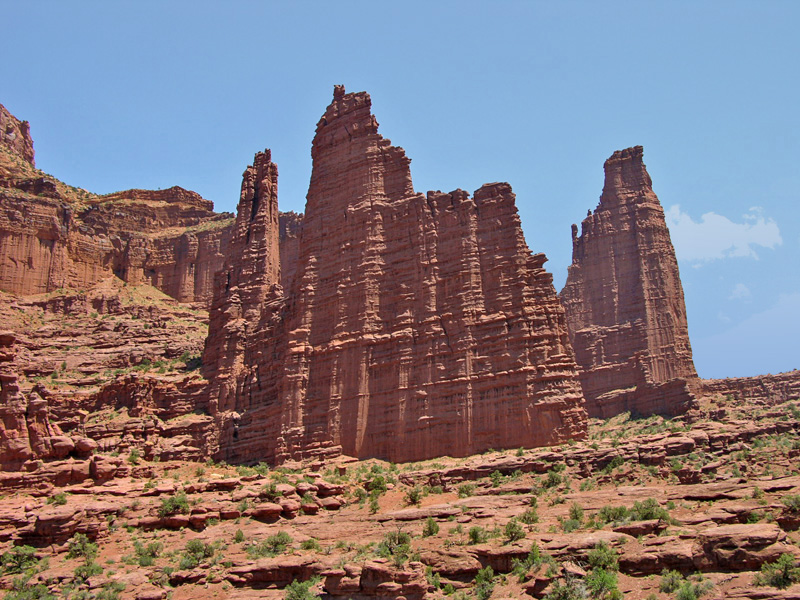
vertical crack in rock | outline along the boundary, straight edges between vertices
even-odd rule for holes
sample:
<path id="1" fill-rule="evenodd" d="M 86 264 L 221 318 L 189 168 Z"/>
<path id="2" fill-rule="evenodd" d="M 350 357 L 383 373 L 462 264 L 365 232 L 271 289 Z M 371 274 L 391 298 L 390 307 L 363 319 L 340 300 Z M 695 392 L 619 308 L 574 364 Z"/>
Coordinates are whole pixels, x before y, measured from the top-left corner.
<path id="1" fill-rule="evenodd" d="M 581 371 L 581 382 L 590 416 L 606 418 L 625 411 L 645 415 L 657 413 L 671 415 L 682 413 L 692 405 L 697 376 L 693 363 L 682 287 L 677 262 L 662 209 L 642 160 L 643 148 L 636 146 L 613 154 L 605 163 L 605 183 L 598 207 L 582 221 L 580 236 L 573 224 L 573 258 L 566 285 L 559 295 L 567 314 L 571 339 Z"/>

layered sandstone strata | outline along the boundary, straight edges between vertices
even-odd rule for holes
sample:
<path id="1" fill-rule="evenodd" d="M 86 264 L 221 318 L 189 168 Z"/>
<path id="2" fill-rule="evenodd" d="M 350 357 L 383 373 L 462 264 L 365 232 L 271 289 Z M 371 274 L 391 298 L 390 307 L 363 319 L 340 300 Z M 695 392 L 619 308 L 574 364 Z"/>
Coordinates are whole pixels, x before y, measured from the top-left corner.
<path id="1" fill-rule="evenodd" d="M 303 215 L 290 211 L 279 213 L 279 236 L 280 252 L 281 284 L 284 289 L 289 289 L 296 273 L 297 265 L 299 258 L 299 250 L 300 236 L 302 231 Z"/>
<path id="2" fill-rule="evenodd" d="M 33 142 L 30 132 L 30 124 L 26 121 L 20 121 L 15 117 L 0 103 L 0 146 L 20 157 L 32 166 L 35 164 Z"/>
<path id="3" fill-rule="evenodd" d="M 115 275 L 128 283 L 149 283 L 180 301 L 210 304 L 214 275 L 222 266 L 231 231 L 232 215 L 213 213 L 213 204 L 193 192 L 176 187 L 165 190 L 130 190 L 100 197 L 66 185 L 33 168 L 32 144 L 12 145 L 8 141 L 19 141 L 28 130 L 2 109 L 0 115 L 4 136 L 0 154 L 0 290 L 25 295 L 49 292 L 59 288 L 84 289 Z"/>
<path id="4" fill-rule="evenodd" d="M 503 183 L 484 185 L 471 197 L 465 191 L 414 193 L 406 153 L 379 135 L 369 96 L 335 88 L 334 99 L 319 122 L 312 148 L 313 169 L 298 251 L 297 271 L 285 293 L 273 266 L 276 258 L 275 232 L 269 230 L 273 199 L 269 193 L 256 203 L 249 192 L 255 166 L 246 172 L 230 256 L 217 282 L 204 361 L 223 424 L 219 456 L 232 461 L 295 458 L 321 452 L 340 452 L 359 457 L 374 456 L 402 462 L 444 455 L 463 456 L 491 448 L 550 445 L 585 435 L 586 419 L 563 313 L 541 254 L 532 255 L 524 240 L 511 187 Z M 267 240 L 254 241 L 256 227 L 266 232 Z"/>
<path id="5" fill-rule="evenodd" d="M 638 146 L 613 153 L 605 164 L 605 183 L 598 207 L 582 221 L 580 237 L 573 224 L 573 257 L 566 284 L 560 295 L 567 317 L 572 344 L 581 373 L 581 382 L 590 416 L 607 417 L 626 411 L 646 415 L 656 413 L 675 415 L 689 408 L 693 399 L 691 389 L 695 386 L 697 377 L 692 358 L 683 293 L 677 262 L 662 209 L 642 160 L 643 148 Z"/>

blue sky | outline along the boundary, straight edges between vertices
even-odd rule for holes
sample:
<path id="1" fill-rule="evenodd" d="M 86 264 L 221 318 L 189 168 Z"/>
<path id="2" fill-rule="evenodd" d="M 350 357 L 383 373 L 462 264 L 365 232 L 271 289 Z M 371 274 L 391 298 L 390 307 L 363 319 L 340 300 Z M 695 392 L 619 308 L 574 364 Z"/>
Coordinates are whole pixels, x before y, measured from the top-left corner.
<path id="1" fill-rule="evenodd" d="M 269 146 L 280 169 L 280 209 L 302 211 L 311 168 L 310 147 L 315 125 L 331 98 L 333 84 L 370 92 L 381 133 L 408 152 L 416 191 L 474 189 L 489 181 L 509 181 L 515 190 L 528 246 L 547 253 L 558 289 L 563 285 L 571 253 L 570 227 L 596 206 L 602 187 L 602 164 L 613 151 L 641 143 L 656 192 L 667 212 L 684 283 L 695 362 L 703 377 L 742 376 L 800 368 L 796 344 L 800 337 L 800 109 L 799 2 L 468 2 L 371 2 L 49 1 L 3 2 L 4 27 L 0 42 L 0 103 L 32 125 L 38 167 L 69 183 L 100 194 L 133 187 L 155 188 L 181 185 L 214 201 L 218 210 L 235 210 L 241 173 L 257 151 Z"/>

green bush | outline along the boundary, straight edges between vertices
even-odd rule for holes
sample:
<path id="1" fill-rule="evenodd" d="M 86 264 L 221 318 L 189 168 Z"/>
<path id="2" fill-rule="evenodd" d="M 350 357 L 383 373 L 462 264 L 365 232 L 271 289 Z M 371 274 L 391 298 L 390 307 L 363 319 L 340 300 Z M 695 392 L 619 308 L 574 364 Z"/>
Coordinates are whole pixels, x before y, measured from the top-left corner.
<path id="1" fill-rule="evenodd" d="M 492 487 L 499 487 L 505 479 L 504 475 L 500 471 L 496 470 L 490 474 L 490 478 L 492 483 Z"/>
<path id="2" fill-rule="evenodd" d="M 474 544 L 485 543 L 488 539 L 488 534 L 481 526 L 475 526 L 470 528 L 468 532 L 469 544 Z"/>
<path id="3" fill-rule="evenodd" d="M 548 471 L 545 480 L 541 483 L 542 487 L 547 489 L 556 487 L 562 484 L 563 478 L 560 473 L 554 469 Z"/>
<path id="4" fill-rule="evenodd" d="M 428 516 L 424 525 L 422 533 L 422 537 L 428 537 L 436 535 L 439 532 L 440 528 L 437 522 L 430 516 Z"/>
<path id="5" fill-rule="evenodd" d="M 234 543 L 240 543 L 244 541 L 245 540 L 245 536 L 242 530 L 238 528 L 236 532 L 233 539 Z"/>
<path id="6" fill-rule="evenodd" d="M 800 493 L 795 495 L 788 495 L 783 497 L 781 501 L 786 507 L 787 511 L 795 513 L 800 513 Z"/>
<path id="7" fill-rule="evenodd" d="M 38 560 L 35 555 L 36 551 L 33 547 L 26 545 L 21 546 L 15 546 L 0 556 L 0 563 L 3 574 L 20 574 L 28 570 L 33 568 L 38 564 Z"/>
<path id="8" fill-rule="evenodd" d="M 539 519 L 538 513 L 535 508 L 529 508 L 518 517 L 521 522 L 530 525 L 538 523 Z"/>
<path id="9" fill-rule="evenodd" d="M 156 558 L 158 557 L 163 549 L 163 544 L 160 542 L 152 542 L 145 546 L 138 540 L 134 542 L 134 549 L 138 559 L 138 564 L 142 567 L 151 566 Z"/>
<path id="10" fill-rule="evenodd" d="M 102 574 L 103 568 L 91 559 L 87 559 L 85 563 L 76 568 L 73 573 L 76 578 L 84 581 L 96 575 Z"/>
<path id="11" fill-rule="evenodd" d="M 289 534 L 284 531 L 281 531 L 276 534 L 267 538 L 263 541 L 259 543 L 255 543 L 247 547 L 246 551 L 251 558 L 272 557 L 276 556 L 285 552 L 290 544 L 294 541 Z"/>
<path id="12" fill-rule="evenodd" d="M 42 583 L 31 585 L 26 578 L 16 578 L 13 583 L 11 591 L 6 593 L 3 600 L 56 600 L 56 596 L 50 594 L 48 587 Z"/>
<path id="13" fill-rule="evenodd" d="M 473 495 L 475 488 L 475 484 L 465 483 L 458 486 L 458 494 L 459 498 L 464 498 L 469 497 Z"/>
<path id="14" fill-rule="evenodd" d="M 564 582 L 557 581 L 550 586 L 550 591 L 544 598 L 544 600 L 582 600 L 586 598 L 586 591 L 584 585 L 576 579 L 571 577 L 567 577 Z"/>
<path id="15" fill-rule="evenodd" d="M 415 486 L 407 491 L 405 495 L 405 500 L 407 504 L 412 505 L 417 505 L 421 502 L 422 496 L 422 490 L 418 487 Z"/>
<path id="16" fill-rule="evenodd" d="M 474 580 L 474 589 L 475 595 L 478 600 L 488 600 L 492 593 L 494 586 L 494 572 L 490 565 L 478 571 Z"/>
<path id="17" fill-rule="evenodd" d="M 513 518 L 508 521 L 504 528 L 504 532 L 506 543 L 517 541 L 525 538 L 526 533 L 524 527 L 515 519 Z"/>
<path id="18" fill-rule="evenodd" d="M 314 578 L 304 581 L 293 580 L 290 584 L 286 586 L 284 598 L 286 600 L 312 600 L 318 598 L 318 595 L 311 592 L 311 588 L 318 583 L 319 579 L 317 578 Z"/>
<path id="19" fill-rule="evenodd" d="M 585 583 L 590 592 L 592 598 L 603 600 L 622 600 L 623 596 L 618 587 L 617 576 L 615 572 L 607 570 L 603 568 L 594 568 L 586 578 Z"/>
<path id="20" fill-rule="evenodd" d="M 300 548 L 304 550 L 310 550 L 318 552 L 322 550 L 322 549 L 319 543 L 314 537 L 308 539 L 301 542 Z"/>
<path id="21" fill-rule="evenodd" d="M 192 569 L 198 566 L 204 559 L 213 557 L 215 553 L 215 549 L 212 544 L 205 543 L 199 540 L 189 540 L 186 545 L 179 566 L 181 570 Z"/>
<path id="22" fill-rule="evenodd" d="M 59 492 L 51 496 L 47 500 L 47 504 L 50 504 L 58 506 L 67 504 L 67 494 L 63 492 Z"/>
<path id="23" fill-rule="evenodd" d="M 178 513 L 187 514 L 190 512 L 190 504 L 185 492 L 179 492 L 173 496 L 162 498 L 161 505 L 158 510 L 158 514 L 161 518 Z"/>
<path id="24" fill-rule="evenodd" d="M 85 534 L 80 533 L 76 533 L 74 537 L 69 540 L 67 558 L 75 558 L 82 557 L 90 561 L 94 559 L 98 553 L 98 548 L 97 544 L 91 542 Z"/>
<path id="25" fill-rule="evenodd" d="M 618 563 L 617 552 L 605 542 L 601 541 L 595 545 L 593 549 L 588 552 L 587 559 L 590 567 L 594 569 L 603 569 L 607 571 L 618 571 L 619 568 Z"/>
<path id="26" fill-rule="evenodd" d="M 784 589 L 795 583 L 800 582 L 800 569 L 795 564 L 793 556 L 788 553 L 783 553 L 774 563 L 766 563 L 762 565 L 760 573 L 755 576 L 755 584 L 759 586 L 772 586 L 780 589 Z"/>
<path id="27" fill-rule="evenodd" d="M 408 560 L 411 553 L 411 546 L 410 548 L 411 537 L 408 533 L 399 530 L 388 532 L 375 550 L 378 556 L 391 559 L 395 565 L 399 567 Z"/>
<path id="28" fill-rule="evenodd" d="M 659 591 L 666 593 L 671 593 L 677 591 L 684 580 L 683 576 L 679 572 L 664 570 L 661 575 L 662 577 L 659 586 Z"/>

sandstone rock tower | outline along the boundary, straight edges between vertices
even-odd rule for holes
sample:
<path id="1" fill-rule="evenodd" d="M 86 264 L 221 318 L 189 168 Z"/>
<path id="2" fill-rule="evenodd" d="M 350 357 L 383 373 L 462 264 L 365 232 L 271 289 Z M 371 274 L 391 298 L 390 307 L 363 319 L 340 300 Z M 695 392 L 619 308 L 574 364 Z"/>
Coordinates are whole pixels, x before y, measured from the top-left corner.
<path id="1" fill-rule="evenodd" d="M 229 460 L 278 460 L 331 452 L 401 461 L 418 460 L 444 455 L 463 456 L 491 448 L 550 445 L 585 435 L 586 418 L 564 316 L 542 254 L 532 255 L 526 246 L 510 186 L 501 183 L 484 185 L 471 198 L 465 191 L 414 193 L 406 153 L 379 135 L 369 96 L 335 87 L 333 101 L 318 124 L 312 148 L 313 169 L 298 246 L 296 272 L 284 292 L 275 273 L 253 285 L 274 292 L 255 307 L 240 294 L 241 300 L 215 300 L 204 362 L 215 390 L 224 387 L 219 396 L 220 409 L 228 410 L 220 441 L 220 457 Z M 228 314 L 257 329 L 245 339 L 241 363 L 233 368 L 215 347 L 243 346 Z M 241 288 L 267 268 L 259 266 L 231 282 Z M 260 316 L 239 317 L 256 308 Z"/>
<path id="2" fill-rule="evenodd" d="M 590 416 L 609 417 L 627 410 L 644 415 L 656 413 L 672 415 L 686 411 L 693 399 L 691 391 L 697 379 L 689 339 L 684 299 L 677 262 L 662 209 L 642 160 L 643 147 L 637 146 L 613 154 L 605 163 L 605 183 L 598 207 L 582 223 L 580 237 L 573 224 L 573 261 L 560 297 L 567 314 L 571 340 L 581 372 L 581 382 Z"/>

